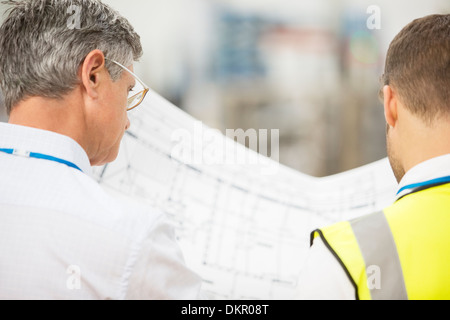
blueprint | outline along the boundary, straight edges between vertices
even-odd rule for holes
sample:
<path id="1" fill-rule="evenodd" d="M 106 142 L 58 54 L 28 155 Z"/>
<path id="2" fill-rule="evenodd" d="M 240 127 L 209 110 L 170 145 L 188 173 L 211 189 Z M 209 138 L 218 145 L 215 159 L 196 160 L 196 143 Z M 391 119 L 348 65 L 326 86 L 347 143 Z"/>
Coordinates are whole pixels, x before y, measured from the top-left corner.
<path id="1" fill-rule="evenodd" d="M 323 178 L 311 177 L 279 164 L 246 148 L 216 131 L 201 130 L 199 122 L 152 91 L 140 107 L 130 112 L 131 127 L 124 137 L 118 159 L 108 166 L 94 168 L 94 176 L 108 192 L 127 196 L 163 211 L 171 218 L 187 265 L 202 277 L 205 289 L 214 299 L 292 299 L 295 292 L 298 275 L 308 251 L 311 231 L 338 221 L 350 219 L 382 209 L 393 202 L 397 185 L 387 158 L 350 171 Z M 229 161 L 223 158 L 229 149 L 247 161 Z"/>

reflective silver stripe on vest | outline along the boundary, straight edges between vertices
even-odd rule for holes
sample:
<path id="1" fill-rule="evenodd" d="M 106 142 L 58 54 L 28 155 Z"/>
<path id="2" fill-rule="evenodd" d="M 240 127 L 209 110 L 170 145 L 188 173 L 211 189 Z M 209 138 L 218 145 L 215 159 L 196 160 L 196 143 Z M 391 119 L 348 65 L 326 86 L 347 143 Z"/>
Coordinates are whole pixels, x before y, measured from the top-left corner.
<path id="1" fill-rule="evenodd" d="M 387 220 L 383 212 L 377 213 L 350 221 L 355 236 L 361 251 L 366 267 L 366 272 L 371 267 L 377 267 L 380 272 L 380 284 L 374 288 L 369 287 L 372 300 L 406 300 L 408 299 L 402 270 L 398 254 L 396 245 Z M 367 274 L 368 278 L 374 274 Z"/>

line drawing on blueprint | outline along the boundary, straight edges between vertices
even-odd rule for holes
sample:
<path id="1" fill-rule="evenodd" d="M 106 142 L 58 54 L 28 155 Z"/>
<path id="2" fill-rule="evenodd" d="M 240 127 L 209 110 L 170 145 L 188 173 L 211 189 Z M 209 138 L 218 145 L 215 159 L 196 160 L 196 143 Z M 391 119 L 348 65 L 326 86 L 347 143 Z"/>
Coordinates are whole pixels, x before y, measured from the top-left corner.
<path id="1" fill-rule="evenodd" d="M 351 219 L 383 209 L 394 201 L 397 184 L 387 158 L 347 172 L 323 178 L 311 177 L 279 164 L 252 151 L 224 136 L 216 137 L 221 143 L 203 143 L 204 156 L 219 153 L 224 145 L 259 160 L 257 164 L 215 164 L 189 163 L 173 155 L 176 144 L 173 137 L 176 131 L 182 129 L 194 134 L 196 120 L 154 92 L 150 92 L 143 104 L 129 114 L 131 127 L 124 137 L 117 160 L 105 166 L 94 168 L 94 177 L 108 192 L 133 198 L 166 213 L 171 218 L 187 265 L 202 277 L 205 291 L 216 299 L 291 299 L 296 289 L 298 275 L 309 248 L 311 231 L 339 221 Z M 262 174 L 268 167 L 277 168 L 270 174 Z"/>

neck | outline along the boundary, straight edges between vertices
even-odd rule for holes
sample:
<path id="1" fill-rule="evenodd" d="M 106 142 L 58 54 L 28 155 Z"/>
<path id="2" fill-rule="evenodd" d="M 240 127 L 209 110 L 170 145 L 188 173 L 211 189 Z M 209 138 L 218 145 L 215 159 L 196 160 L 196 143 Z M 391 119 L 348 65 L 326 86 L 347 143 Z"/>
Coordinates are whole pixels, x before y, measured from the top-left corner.
<path id="1" fill-rule="evenodd" d="M 9 119 L 10 124 L 20 125 L 50 131 L 61 134 L 69 137 L 73 139 L 85 149 L 86 144 L 85 142 L 86 138 L 84 133 L 86 127 L 81 100 L 77 99 L 76 92 L 72 92 L 66 97 L 62 99 L 51 99 L 40 97 L 31 97 L 24 100 L 15 106 L 11 111 Z"/>
<path id="2" fill-rule="evenodd" d="M 435 120 L 432 125 L 427 125 L 417 119 L 411 121 L 407 131 L 408 139 L 402 140 L 406 142 L 402 151 L 405 156 L 404 167 L 406 171 L 408 171 L 415 166 L 423 162 L 433 158 L 448 154 L 450 154 L 450 140 L 446 137 L 450 137 L 450 121 L 446 118 L 440 118 L 439 120 Z"/>

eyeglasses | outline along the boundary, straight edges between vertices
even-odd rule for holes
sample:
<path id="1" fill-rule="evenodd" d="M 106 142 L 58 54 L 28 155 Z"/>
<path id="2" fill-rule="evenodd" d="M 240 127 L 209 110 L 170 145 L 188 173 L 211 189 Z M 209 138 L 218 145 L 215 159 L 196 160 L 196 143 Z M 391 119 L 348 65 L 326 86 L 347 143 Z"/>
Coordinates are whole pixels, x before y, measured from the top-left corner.
<path id="1" fill-rule="evenodd" d="M 136 93 L 134 89 L 130 92 L 127 101 L 127 111 L 129 111 L 135 108 L 141 104 L 145 97 L 148 92 L 149 92 L 150 88 L 144 84 L 142 80 L 138 79 L 140 78 L 130 70 L 118 62 L 107 58 L 104 58 L 107 60 L 112 62 L 128 72 L 137 80 L 142 87 L 142 90 L 140 90 Z"/>

